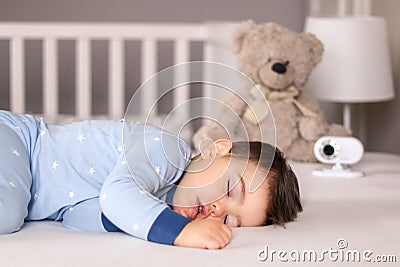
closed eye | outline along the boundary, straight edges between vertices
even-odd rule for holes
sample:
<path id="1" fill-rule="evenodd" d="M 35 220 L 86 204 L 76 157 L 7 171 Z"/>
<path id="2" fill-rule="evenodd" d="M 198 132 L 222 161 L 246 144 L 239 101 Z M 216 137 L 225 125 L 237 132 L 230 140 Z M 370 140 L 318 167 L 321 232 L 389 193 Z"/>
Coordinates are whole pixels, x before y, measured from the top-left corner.
<path id="1" fill-rule="evenodd" d="M 235 182 L 231 182 L 231 179 L 228 179 L 227 183 L 227 187 L 226 189 L 227 193 L 226 193 L 228 197 L 233 198 L 240 200 L 240 203 L 243 203 L 245 196 L 245 187 L 243 177 L 242 178 L 239 174 L 238 177 L 239 178 L 241 179 L 235 179 Z M 233 186 L 233 188 L 230 187 Z"/>
<path id="2" fill-rule="evenodd" d="M 223 223 L 230 227 L 240 227 L 241 225 L 240 219 L 238 217 L 228 214 L 223 217 Z"/>

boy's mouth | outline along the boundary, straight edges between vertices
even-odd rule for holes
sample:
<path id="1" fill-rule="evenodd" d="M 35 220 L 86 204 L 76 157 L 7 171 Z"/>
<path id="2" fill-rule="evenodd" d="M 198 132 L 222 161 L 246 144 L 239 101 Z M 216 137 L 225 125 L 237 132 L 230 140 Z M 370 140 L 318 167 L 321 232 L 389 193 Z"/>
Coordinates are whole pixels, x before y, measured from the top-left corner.
<path id="1" fill-rule="evenodd" d="M 208 216 L 208 210 L 207 206 L 202 205 L 199 200 L 200 199 L 196 199 L 196 206 L 192 208 L 192 211 L 190 217 L 189 217 L 191 220 L 200 219 L 204 218 Z"/>

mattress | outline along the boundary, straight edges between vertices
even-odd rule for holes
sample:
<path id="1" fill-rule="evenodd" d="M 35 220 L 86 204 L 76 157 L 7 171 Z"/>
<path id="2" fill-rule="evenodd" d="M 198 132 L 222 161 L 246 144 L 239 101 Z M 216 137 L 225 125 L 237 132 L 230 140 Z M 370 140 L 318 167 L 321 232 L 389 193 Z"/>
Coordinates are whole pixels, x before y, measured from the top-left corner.
<path id="1" fill-rule="evenodd" d="M 26 223 L 21 232 L 0 236 L 0 267 L 31 266 L 97 266 L 264 266 L 284 266 L 295 262 L 294 266 L 310 266 L 315 260 L 321 266 L 365 266 L 377 266 L 379 261 L 397 261 L 397 263 L 386 263 L 386 266 L 396 266 L 400 260 L 400 155 L 368 152 L 354 168 L 365 172 L 365 177 L 348 179 L 314 177 L 311 172 L 322 165 L 315 163 L 301 163 L 293 162 L 292 166 L 299 179 L 304 210 L 295 222 L 288 223 L 285 228 L 273 226 L 250 228 L 238 228 L 233 230 L 233 239 L 227 247 L 221 250 L 206 250 L 186 248 L 163 245 L 140 240 L 122 233 L 87 233 L 64 229 L 60 223 L 50 221 Z"/>

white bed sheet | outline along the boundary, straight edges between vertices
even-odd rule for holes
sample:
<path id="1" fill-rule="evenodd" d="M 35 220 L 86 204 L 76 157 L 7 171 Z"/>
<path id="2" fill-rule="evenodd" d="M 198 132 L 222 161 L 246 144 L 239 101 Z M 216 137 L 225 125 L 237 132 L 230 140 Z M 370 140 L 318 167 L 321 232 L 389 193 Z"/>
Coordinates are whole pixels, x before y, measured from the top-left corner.
<path id="1" fill-rule="evenodd" d="M 306 250 L 315 250 L 319 258 L 323 250 L 338 249 L 337 241 L 342 238 L 347 241 L 348 247 L 343 250 L 372 251 L 371 259 L 378 255 L 395 255 L 398 263 L 386 263 L 385 266 L 398 266 L 400 258 L 400 156 L 380 153 L 366 153 L 361 163 L 356 168 L 365 171 L 366 177 L 354 179 L 314 178 L 310 172 L 320 164 L 291 163 L 299 178 L 304 210 L 296 222 L 289 223 L 285 229 L 273 226 L 235 229 L 232 241 L 225 249 L 213 251 L 167 246 L 143 241 L 121 233 L 85 233 L 64 229 L 59 222 L 37 222 L 27 223 L 20 232 L 9 235 L 0 236 L 0 267 L 29 266 L 97 266 L 256 266 L 287 266 L 287 263 L 280 261 L 275 253 L 273 260 L 259 261 L 258 252 L 268 246 L 268 250 L 285 250 L 287 254 L 282 256 L 292 262 L 289 254 L 296 250 L 301 254 Z M 319 266 L 377 266 L 374 262 L 367 263 L 361 259 L 361 263 L 333 261 L 325 253 L 325 259 Z M 300 262 L 296 262 L 295 266 L 311 266 L 308 260 Z"/>

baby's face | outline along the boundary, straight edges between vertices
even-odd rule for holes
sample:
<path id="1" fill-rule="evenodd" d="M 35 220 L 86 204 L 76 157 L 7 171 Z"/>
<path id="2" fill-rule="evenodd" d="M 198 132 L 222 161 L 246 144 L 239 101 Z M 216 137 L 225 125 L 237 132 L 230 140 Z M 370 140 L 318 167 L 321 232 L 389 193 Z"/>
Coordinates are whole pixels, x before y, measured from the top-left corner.
<path id="1" fill-rule="evenodd" d="M 263 224 L 266 215 L 267 201 L 267 188 L 264 184 L 255 191 L 250 193 L 249 188 L 250 183 L 254 175 L 260 178 L 265 177 L 267 173 L 256 169 L 255 163 L 232 157 L 228 155 L 218 155 L 214 158 L 203 157 L 192 162 L 186 171 L 180 182 L 173 199 L 173 209 L 182 215 L 192 220 L 199 219 L 213 219 L 221 221 L 231 227 L 248 226 L 259 226 Z"/>

